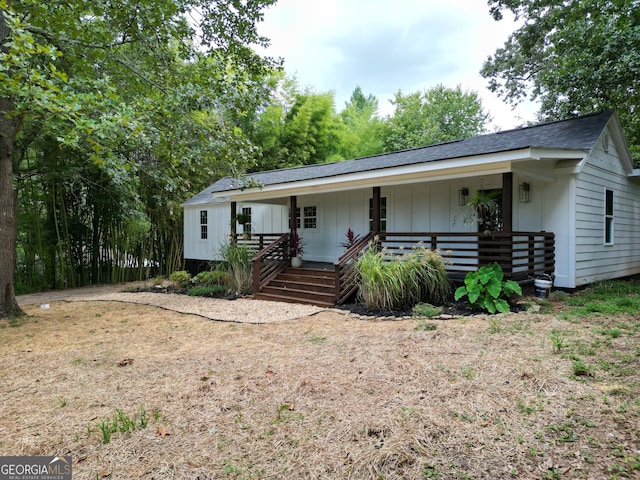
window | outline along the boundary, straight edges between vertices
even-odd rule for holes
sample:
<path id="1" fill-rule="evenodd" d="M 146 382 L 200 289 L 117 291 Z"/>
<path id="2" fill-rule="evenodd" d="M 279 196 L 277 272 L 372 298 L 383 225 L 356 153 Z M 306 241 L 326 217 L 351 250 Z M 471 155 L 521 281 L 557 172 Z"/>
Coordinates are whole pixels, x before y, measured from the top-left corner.
<path id="1" fill-rule="evenodd" d="M 380 227 L 382 233 L 387 231 L 387 197 L 380 197 Z M 373 232 L 373 200 L 371 197 L 369 200 L 369 230 Z"/>
<path id="2" fill-rule="evenodd" d="M 313 229 L 317 228 L 317 210 L 316 206 L 305 206 L 303 210 L 304 215 L 303 224 L 305 229 Z"/>
<path id="3" fill-rule="evenodd" d="M 610 245 L 614 243 L 613 233 L 614 213 L 613 191 L 609 190 L 605 190 L 605 244 Z"/>
<path id="4" fill-rule="evenodd" d="M 243 232 L 247 233 L 251 233 L 252 213 L 251 207 L 243 207 L 241 211 L 243 218 Z"/>
<path id="5" fill-rule="evenodd" d="M 204 210 L 200 211 L 200 235 L 201 239 L 206 240 L 208 237 L 208 212 L 207 210 Z"/>
<path id="6" fill-rule="evenodd" d="M 296 210 L 296 229 L 300 229 L 301 225 L 300 220 L 301 212 L 300 207 L 297 207 Z"/>

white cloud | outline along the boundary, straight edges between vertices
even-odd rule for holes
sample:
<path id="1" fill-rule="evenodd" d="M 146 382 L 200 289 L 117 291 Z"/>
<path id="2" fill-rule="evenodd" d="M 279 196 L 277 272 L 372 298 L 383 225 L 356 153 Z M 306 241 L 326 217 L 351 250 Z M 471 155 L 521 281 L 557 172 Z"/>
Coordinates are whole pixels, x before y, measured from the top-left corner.
<path id="1" fill-rule="evenodd" d="M 295 74 L 302 86 L 308 86 L 317 91 L 334 91 L 338 109 L 342 108 L 357 84 L 367 94 L 372 93 L 378 98 L 382 114 L 391 113 L 390 101 L 397 90 L 410 93 L 440 84 L 450 87 L 460 85 L 463 89 L 477 91 L 482 98 L 485 109 L 489 110 L 497 127 L 510 128 L 533 118 L 536 106 L 528 102 L 514 111 L 486 89 L 487 82 L 479 74 L 483 61 L 503 44 L 517 25 L 507 20 L 496 22 L 490 17 L 486 2 L 477 0 L 451 0 L 447 2 L 428 0 L 329 0 L 318 1 L 280 0 L 265 12 L 265 22 L 260 25 L 260 33 L 271 39 L 271 45 L 266 53 L 272 56 L 284 58 L 284 67 L 289 75 Z"/>

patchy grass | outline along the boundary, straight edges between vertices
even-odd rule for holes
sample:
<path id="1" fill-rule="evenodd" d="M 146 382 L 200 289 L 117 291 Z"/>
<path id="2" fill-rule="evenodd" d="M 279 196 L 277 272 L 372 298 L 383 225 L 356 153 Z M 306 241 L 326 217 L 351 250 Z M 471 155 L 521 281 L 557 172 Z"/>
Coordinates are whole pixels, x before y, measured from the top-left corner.
<path id="1" fill-rule="evenodd" d="M 624 297 L 635 303 L 636 290 L 606 287 L 611 295 L 599 296 L 598 289 L 571 296 L 553 306 L 555 314 L 522 313 L 438 321 L 437 328 L 416 328 L 416 319 L 367 322 L 331 311 L 294 321 L 260 325 L 221 323 L 141 305 L 102 302 L 52 303 L 49 311 L 30 306 L 18 327 L 1 329 L 0 378 L 4 386 L 0 412 L 0 455 L 34 455 L 71 454 L 76 478 L 219 478 L 223 479 L 376 478 L 392 479 L 525 478 L 637 478 L 640 474 L 640 310 L 633 311 Z M 626 305 L 624 313 L 602 314 L 607 305 Z M 100 425 L 113 429 L 116 417 L 118 429 L 105 443 Z M 123 419 L 138 420 L 138 427 L 122 429 Z M 153 422 L 153 428 L 141 428 L 140 420 Z M 580 311 L 589 302 L 598 307 Z"/>

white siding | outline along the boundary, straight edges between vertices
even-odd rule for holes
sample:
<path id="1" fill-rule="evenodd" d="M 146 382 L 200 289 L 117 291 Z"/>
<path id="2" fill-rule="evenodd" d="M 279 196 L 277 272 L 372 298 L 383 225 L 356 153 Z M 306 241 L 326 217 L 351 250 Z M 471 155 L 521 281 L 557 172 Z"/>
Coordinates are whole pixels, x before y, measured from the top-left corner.
<path id="1" fill-rule="evenodd" d="M 212 204 L 190 205 L 184 207 L 184 258 L 198 260 L 220 260 L 219 252 L 220 246 L 226 243 L 231 232 L 230 223 L 230 202 Z M 250 207 L 252 211 L 252 230 L 257 233 L 283 233 L 288 231 L 288 208 L 278 205 L 247 203 L 237 203 L 237 211 L 241 212 L 243 207 Z M 208 212 L 208 236 L 206 240 L 201 239 L 200 214 L 204 209 Z M 242 231 L 240 226 L 237 231 Z"/>
<path id="2" fill-rule="evenodd" d="M 640 185 L 637 180 L 630 180 L 622 167 L 613 141 L 609 140 L 608 152 L 604 150 L 602 137 L 576 180 L 575 210 L 576 224 L 575 234 L 576 254 L 576 286 L 599 280 L 614 278 L 640 273 Z M 613 191 L 614 207 L 613 245 L 605 245 L 604 237 L 605 221 L 605 193 L 607 189 Z"/>

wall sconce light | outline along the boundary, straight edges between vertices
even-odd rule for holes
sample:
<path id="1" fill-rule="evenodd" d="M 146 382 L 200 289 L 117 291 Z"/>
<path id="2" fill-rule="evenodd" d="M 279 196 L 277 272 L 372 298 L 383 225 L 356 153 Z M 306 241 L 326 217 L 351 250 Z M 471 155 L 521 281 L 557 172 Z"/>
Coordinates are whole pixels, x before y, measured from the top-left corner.
<path id="1" fill-rule="evenodd" d="M 525 182 L 523 182 L 523 183 L 519 185 L 519 199 L 520 203 L 529 203 L 530 199 L 530 184 Z"/>
<path id="2" fill-rule="evenodd" d="M 459 195 L 458 199 L 459 203 L 459 206 L 463 206 L 467 204 L 469 199 L 469 189 L 465 187 L 460 189 L 458 193 Z"/>

